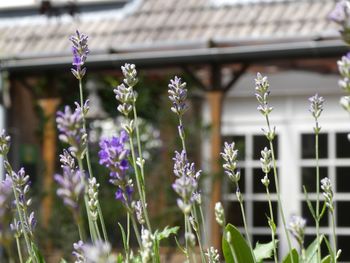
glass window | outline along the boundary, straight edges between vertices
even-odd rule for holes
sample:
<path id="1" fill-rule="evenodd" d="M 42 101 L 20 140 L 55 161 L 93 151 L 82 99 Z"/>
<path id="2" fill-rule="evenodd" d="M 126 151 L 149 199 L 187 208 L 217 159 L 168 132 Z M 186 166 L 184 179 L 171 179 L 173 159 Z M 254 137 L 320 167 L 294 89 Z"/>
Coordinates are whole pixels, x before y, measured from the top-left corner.
<path id="1" fill-rule="evenodd" d="M 348 133 L 336 133 L 336 157 L 339 158 L 350 158 L 350 142 L 348 138 Z"/>

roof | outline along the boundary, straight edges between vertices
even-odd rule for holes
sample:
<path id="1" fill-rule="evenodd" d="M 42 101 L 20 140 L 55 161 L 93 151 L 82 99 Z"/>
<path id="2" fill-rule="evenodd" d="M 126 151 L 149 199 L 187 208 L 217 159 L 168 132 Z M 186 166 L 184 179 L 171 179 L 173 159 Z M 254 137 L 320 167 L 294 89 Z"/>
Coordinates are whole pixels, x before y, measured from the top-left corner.
<path id="1" fill-rule="evenodd" d="M 17 58 L 35 56 L 50 56 L 70 53 L 68 37 L 77 29 L 89 35 L 90 39 L 89 45 L 91 52 L 97 54 L 113 52 L 122 52 L 126 50 L 171 49 L 203 47 L 210 45 L 236 46 L 248 43 L 267 42 L 287 42 L 293 40 L 322 39 L 334 35 L 336 31 L 336 26 L 326 18 L 336 3 L 332 0 L 304 0 L 259 2 L 255 1 L 246 4 L 214 5 L 212 0 L 135 0 L 123 8 L 86 15 L 82 14 L 78 19 L 66 17 L 59 18 L 49 18 L 38 16 L 7 18 L 0 19 L 0 58 Z"/>

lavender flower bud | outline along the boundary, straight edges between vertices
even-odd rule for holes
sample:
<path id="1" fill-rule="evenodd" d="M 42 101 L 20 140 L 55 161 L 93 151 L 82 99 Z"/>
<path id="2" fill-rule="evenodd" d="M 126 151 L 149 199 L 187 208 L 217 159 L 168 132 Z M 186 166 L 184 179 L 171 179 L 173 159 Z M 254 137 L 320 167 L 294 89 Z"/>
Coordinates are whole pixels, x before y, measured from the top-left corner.
<path id="1" fill-rule="evenodd" d="M 78 105 L 73 113 L 69 106 L 65 106 L 64 111 L 62 112 L 58 110 L 56 119 L 57 125 L 59 132 L 59 139 L 64 142 L 70 145 L 69 149 L 73 156 L 79 159 L 82 159 L 86 151 L 87 143 L 87 136 L 86 132 L 83 127 L 84 117 L 84 108 L 89 106 L 85 106 L 82 108 Z"/>
<path id="2" fill-rule="evenodd" d="M 181 82 L 181 78 L 178 78 L 176 75 L 173 79 L 170 80 L 170 84 L 168 85 L 169 89 L 168 90 L 169 98 L 173 105 L 170 109 L 180 117 L 187 111 L 188 107 L 186 104 L 187 92 L 186 85 L 185 81 L 184 83 Z"/>
<path id="3" fill-rule="evenodd" d="M 5 154 L 6 156 L 9 150 L 9 148 L 10 140 L 11 140 L 10 136 L 6 135 L 6 134 L 5 130 L 2 130 L 0 134 L 0 155 L 4 156 Z"/>
<path id="4" fill-rule="evenodd" d="M 346 0 L 340 0 L 336 5 L 334 10 L 329 14 L 329 18 L 333 21 L 342 26 L 345 28 L 349 26 L 350 20 L 349 22 L 350 14 L 350 3 Z"/>
<path id="5" fill-rule="evenodd" d="M 194 247 L 196 244 L 196 239 L 195 235 L 191 232 L 186 232 L 185 235 L 185 239 L 188 243 L 190 247 Z"/>
<path id="6" fill-rule="evenodd" d="M 96 221 L 98 217 L 98 189 L 100 185 L 97 182 L 95 177 L 93 177 L 88 180 L 88 203 L 89 209 L 91 216 L 92 220 Z"/>
<path id="7" fill-rule="evenodd" d="M 130 64 L 126 63 L 125 65 L 121 67 L 123 75 L 124 75 L 124 83 L 130 87 L 134 87 L 137 83 L 138 81 L 136 68 L 134 64 Z"/>
<path id="8" fill-rule="evenodd" d="M 341 106 L 347 111 L 350 112 L 350 96 L 342 96 L 340 100 L 340 102 Z"/>
<path id="9" fill-rule="evenodd" d="M 265 116 L 269 115 L 269 114 L 273 109 L 272 107 L 268 106 L 268 97 L 270 93 L 269 88 L 269 84 L 266 76 L 263 77 L 260 73 L 257 73 L 257 76 L 255 80 L 255 86 L 256 84 L 255 91 L 255 96 L 258 102 L 259 102 L 259 107 L 258 105 L 257 110 L 263 114 Z"/>
<path id="10" fill-rule="evenodd" d="M 82 247 L 82 255 L 85 257 L 86 263 L 113 263 L 117 262 L 117 258 L 114 254 L 110 253 L 112 252 L 111 246 L 109 243 L 101 241 L 97 241 L 94 245 L 88 244 L 84 244 Z"/>
<path id="11" fill-rule="evenodd" d="M 189 216 L 189 221 L 194 231 L 197 232 L 198 230 L 198 226 L 197 222 L 196 222 L 194 217 L 193 216 Z"/>
<path id="12" fill-rule="evenodd" d="M 88 36 L 84 34 L 81 34 L 77 29 L 76 34 L 77 35 L 73 35 L 69 38 L 72 43 L 73 62 L 72 65 L 76 67 L 71 69 L 72 74 L 78 79 L 81 80 L 84 76 L 86 72 L 86 68 L 83 67 L 85 63 L 89 51 L 87 43 L 88 39 Z"/>
<path id="13" fill-rule="evenodd" d="M 68 152 L 64 151 L 63 155 L 61 155 L 61 160 L 63 172 L 63 175 L 56 174 L 54 177 L 55 181 L 57 182 L 59 186 L 57 190 L 57 195 L 62 198 L 65 204 L 66 205 L 76 211 L 79 209 L 79 200 L 81 199 L 85 186 L 84 182 L 85 178 L 84 173 L 80 171 L 76 166 L 75 168 L 74 162 Z"/>
<path id="14" fill-rule="evenodd" d="M 269 150 L 266 146 L 262 152 L 261 150 L 261 157 L 260 159 L 262 171 L 266 174 L 268 174 L 270 172 L 271 168 L 271 150 Z"/>
<path id="15" fill-rule="evenodd" d="M 15 218 L 11 224 L 10 225 L 10 229 L 13 233 L 15 238 L 20 238 L 22 234 L 21 222 L 19 220 L 18 222 L 16 218 Z"/>
<path id="16" fill-rule="evenodd" d="M 10 208 L 9 204 L 8 204 L 13 192 L 12 189 L 12 182 L 11 178 L 7 175 L 4 180 L 0 181 L 0 222 L 3 222 L 3 217 L 5 216 L 7 212 Z"/>
<path id="17" fill-rule="evenodd" d="M 84 242 L 80 240 L 78 242 L 73 244 L 73 246 L 74 250 L 73 250 L 72 254 L 75 258 L 75 259 L 74 263 L 87 263 L 86 259 L 84 255 L 83 246 L 84 248 Z"/>
<path id="18" fill-rule="evenodd" d="M 208 248 L 206 253 L 204 254 L 206 255 L 208 259 L 208 263 L 218 263 L 220 262 L 220 258 L 218 250 L 213 247 L 209 247 L 211 248 Z"/>
<path id="19" fill-rule="evenodd" d="M 132 86 L 129 86 L 127 87 L 122 83 L 114 89 L 114 93 L 116 94 L 115 98 L 121 103 L 118 107 L 118 111 L 122 113 L 123 115 L 128 116 L 128 115 L 132 110 L 133 106 L 132 105 L 136 100 L 136 95 L 134 91 Z"/>
<path id="20" fill-rule="evenodd" d="M 297 241 L 299 243 L 300 247 L 303 247 L 305 232 L 306 220 L 301 217 L 297 216 L 292 216 L 292 218 L 289 224 L 289 225 L 288 229 Z"/>
<path id="21" fill-rule="evenodd" d="M 153 249 L 152 251 L 153 243 L 153 237 L 150 231 L 144 228 L 142 228 L 141 232 L 142 248 L 141 253 L 141 257 L 142 263 L 146 263 L 151 262 L 151 261 L 153 257 Z"/>
<path id="22" fill-rule="evenodd" d="M 193 201 L 192 196 L 197 191 L 199 176 L 200 178 L 201 171 L 196 172 L 195 168 L 194 163 L 189 163 L 185 151 L 180 152 L 179 154 L 176 150 L 174 159 L 173 157 L 174 163 L 174 173 L 177 178 L 172 186 L 174 190 L 180 197 L 177 201 L 177 203 L 181 210 L 186 214 L 190 212 Z"/>
<path id="23" fill-rule="evenodd" d="M 221 202 L 217 202 L 215 205 L 215 217 L 218 224 L 222 227 L 224 227 L 226 225 L 225 220 L 225 216 L 224 209 Z"/>
<path id="24" fill-rule="evenodd" d="M 315 94 L 315 95 L 309 98 L 310 106 L 309 110 L 316 121 L 320 116 L 323 110 L 323 108 L 324 98 L 320 96 L 317 94 Z"/>
<path id="25" fill-rule="evenodd" d="M 321 180 L 321 188 L 323 191 L 323 196 L 324 194 L 326 204 L 332 214 L 334 211 L 333 198 L 334 194 L 333 193 L 333 189 L 332 184 L 329 178 L 327 177 L 326 177 Z"/>
<path id="26" fill-rule="evenodd" d="M 262 178 L 264 179 L 261 179 L 262 184 L 266 187 L 268 187 L 270 183 L 270 180 L 269 180 L 267 175 L 266 175 Z"/>
<path id="27" fill-rule="evenodd" d="M 145 220 L 144 215 L 142 204 L 140 200 L 136 201 L 138 202 L 135 202 L 134 206 L 136 215 L 136 217 L 140 225 L 144 225 L 145 224 Z M 147 208 L 147 203 L 146 206 Z"/>
<path id="28" fill-rule="evenodd" d="M 235 149 L 235 143 L 233 142 L 230 144 L 226 142 L 224 144 L 224 152 L 221 153 L 221 155 L 225 162 L 224 161 L 223 167 L 230 180 L 235 184 L 237 184 L 240 179 L 240 172 L 236 171 L 237 167 L 237 162 L 238 150 Z"/>

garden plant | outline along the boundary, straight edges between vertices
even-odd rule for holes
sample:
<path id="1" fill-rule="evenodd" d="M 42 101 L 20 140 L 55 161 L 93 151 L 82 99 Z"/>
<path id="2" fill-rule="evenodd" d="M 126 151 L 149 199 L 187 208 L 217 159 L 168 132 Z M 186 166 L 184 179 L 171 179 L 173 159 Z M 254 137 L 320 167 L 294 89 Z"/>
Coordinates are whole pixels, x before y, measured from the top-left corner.
<path id="1" fill-rule="evenodd" d="M 89 110 L 89 101 L 84 99 L 83 80 L 86 76 L 85 62 L 88 58 L 88 36 L 78 31 L 70 38 L 73 54 L 72 73 L 77 80 L 80 98 L 73 108 L 66 106 L 63 111 L 58 111 L 56 120 L 60 140 L 67 146 L 60 156 L 62 172 L 54 177 L 58 187 L 57 194 L 71 212 L 79 238 L 72 246 L 72 259 L 61 259 L 60 263 L 69 262 L 81 263 L 116 262 L 161 262 L 160 246 L 163 239 L 175 239 L 179 251 L 183 253 L 187 262 L 199 262 L 258 263 L 266 261 L 289 263 L 335 263 L 341 260 L 341 251 L 336 244 L 335 221 L 332 184 L 329 178 L 320 178 L 319 165 L 319 136 L 321 129 L 320 118 L 323 110 L 324 98 L 317 94 L 309 98 L 310 107 L 309 111 L 314 120 L 313 126 L 315 145 L 315 182 L 317 199 L 314 206 L 309 199 L 306 187 L 304 189 L 307 204 L 316 226 L 316 239 L 306 246 L 304 242 L 306 220 L 298 216 L 286 219 L 279 187 L 274 142 L 276 130 L 270 120 L 273 109 L 269 102 L 269 83 L 267 77 L 257 72 L 255 80 L 255 97 L 257 101 L 257 109 L 266 123 L 262 130 L 266 138 L 268 147 L 261 149 L 261 168 L 265 176 L 260 179 L 266 191 L 266 201 L 269 206 L 267 222 L 271 230 L 271 242 L 253 244 L 250 239 L 245 216 L 244 197 L 240 189 L 240 172 L 238 164 L 238 151 L 234 142 L 225 142 L 221 155 L 223 163 L 223 170 L 236 192 L 236 197 L 240 205 L 244 228 L 243 234 L 233 225 L 226 221 L 223 203 L 217 202 L 214 211 L 217 223 L 222 227 L 222 247 L 206 246 L 202 241 L 210 239 L 207 235 L 200 181 L 201 173 L 189 159 L 186 147 L 186 131 L 183 117 L 188 109 L 186 83 L 176 76 L 169 81 L 168 92 L 172 111 L 178 119 L 177 131 L 181 142 L 181 148 L 175 151 L 173 159 L 173 179 L 172 189 L 176 192 L 178 210 L 183 216 L 183 236 L 180 236 L 179 226 L 169 226 L 159 230 L 152 222 L 148 211 L 146 189 L 150 184 L 145 173 L 146 162 L 144 156 L 141 142 L 137 109 L 137 91 L 138 77 L 135 65 L 127 64 L 121 67 L 124 78 L 122 83 L 114 89 L 117 110 L 125 117 L 121 124 L 122 129 L 118 136 L 100 139 L 99 164 L 108 169 L 108 179 L 115 189 L 115 199 L 122 203 L 126 216 L 126 223 L 117 223 L 121 234 L 118 238 L 123 241 L 123 249 L 113 249 L 109 240 L 109 233 L 105 226 L 99 195 L 99 184 L 91 167 L 86 120 L 86 116 Z M 22 168 L 18 171 L 14 171 L 8 158 L 11 139 L 3 130 L 0 136 L 0 153 L 3 157 L 6 176 L 0 183 L 0 239 L 9 262 L 43 263 L 45 260 L 37 245 L 35 233 L 36 219 L 31 207 L 30 188 L 30 178 Z M 345 42 L 350 43 L 350 1 L 340 1 L 331 15 L 331 19 L 342 26 L 341 33 Z M 339 84 L 347 94 L 339 101 L 346 111 L 350 112 L 350 53 L 338 60 L 338 65 L 341 77 Z M 276 221 L 278 215 L 273 212 L 270 194 L 270 177 L 273 177 L 278 201 L 278 213 L 282 223 L 280 235 L 284 235 L 288 246 L 288 252 L 284 255 L 278 253 L 279 244 Z M 320 231 L 320 219 L 329 213 L 333 230 L 333 243 Z M 12 241 L 17 245 L 17 255 L 10 254 Z M 323 243 L 328 248 L 326 255 L 320 251 Z M 136 240 L 137 246 L 131 244 L 132 239 Z M 292 239 L 296 241 L 297 247 L 293 246 Z M 87 220 L 87 227 L 83 226 Z"/>

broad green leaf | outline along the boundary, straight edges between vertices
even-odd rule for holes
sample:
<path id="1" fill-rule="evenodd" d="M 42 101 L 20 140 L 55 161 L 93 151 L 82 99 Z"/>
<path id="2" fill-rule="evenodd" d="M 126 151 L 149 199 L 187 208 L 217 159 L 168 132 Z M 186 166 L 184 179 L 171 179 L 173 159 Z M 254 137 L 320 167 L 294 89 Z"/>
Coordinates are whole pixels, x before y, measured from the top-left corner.
<path id="1" fill-rule="evenodd" d="M 63 258 L 61 258 L 60 263 L 69 263 Z"/>
<path id="2" fill-rule="evenodd" d="M 32 252 L 33 250 L 34 255 L 36 258 L 37 263 L 45 263 L 45 261 L 37 246 L 36 246 L 34 242 L 31 243 L 32 247 Z"/>
<path id="3" fill-rule="evenodd" d="M 322 263 L 331 263 L 331 256 L 329 255 L 327 256 L 322 259 Z"/>
<path id="4" fill-rule="evenodd" d="M 243 237 L 237 228 L 230 224 L 227 224 L 225 228 L 225 232 L 222 239 L 222 247 L 225 260 L 226 263 L 253 263 L 254 261 L 254 256 L 247 242 Z M 226 235 L 228 232 L 231 237 L 229 238 L 231 238 L 230 243 L 226 240 Z"/>
<path id="5" fill-rule="evenodd" d="M 306 255 L 306 263 L 312 263 L 317 262 L 317 252 L 318 248 L 321 244 L 324 237 L 324 235 L 320 235 L 320 239 L 318 243 L 317 240 L 317 238 L 307 247 L 305 255 Z"/>
<path id="6" fill-rule="evenodd" d="M 176 235 L 179 229 L 179 227 L 177 226 L 169 228 L 167 225 L 162 231 L 156 234 L 156 238 L 160 241 L 160 240 L 168 238 L 168 237 L 172 234 Z"/>
<path id="7" fill-rule="evenodd" d="M 292 249 L 291 252 L 289 252 L 283 260 L 282 263 L 290 263 L 294 262 L 295 263 L 299 263 L 299 257 L 298 253 L 296 249 Z M 293 257 L 293 262 L 292 260 Z M 292 255 L 292 259 L 291 257 Z"/>
<path id="8" fill-rule="evenodd" d="M 117 263 L 123 263 L 123 258 L 122 254 L 118 254 L 117 259 Z"/>
<path id="9" fill-rule="evenodd" d="M 262 262 L 263 259 L 267 259 L 272 257 L 273 255 L 274 246 L 273 241 L 270 242 L 265 244 L 261 244 L 257 243 L 255 248 L 253 252 L 257 262 Z M 277 240 L 276 243 L 277 245 Z"/>

